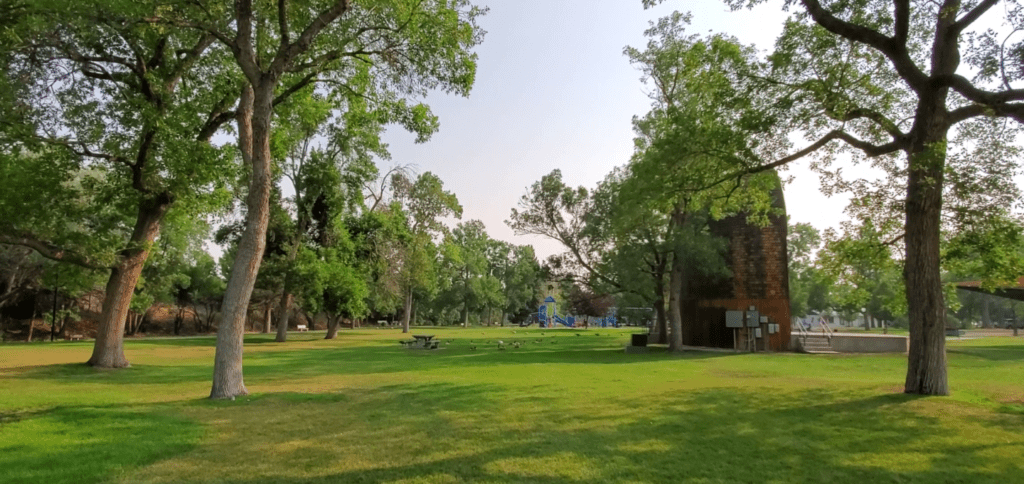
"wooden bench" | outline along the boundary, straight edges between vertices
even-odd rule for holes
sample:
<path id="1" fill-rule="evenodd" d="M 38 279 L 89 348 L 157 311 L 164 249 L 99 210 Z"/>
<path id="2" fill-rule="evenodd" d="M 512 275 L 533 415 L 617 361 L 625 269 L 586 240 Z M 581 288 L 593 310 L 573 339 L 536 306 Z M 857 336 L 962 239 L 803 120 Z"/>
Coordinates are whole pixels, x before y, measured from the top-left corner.
<path id="1" fill-rule="evenodd" d="M 69 337 L 71 341 L 82 340 L 84 339 L 84 336 L 80 334 L 73 334 Z"/>
<path id="2" fill-rule="evenodd" d="M 297 331 L 301 331 L 300 332 L 304 331 L 308 331 L 308 329 L 306 325 L 297 325 Z"/>

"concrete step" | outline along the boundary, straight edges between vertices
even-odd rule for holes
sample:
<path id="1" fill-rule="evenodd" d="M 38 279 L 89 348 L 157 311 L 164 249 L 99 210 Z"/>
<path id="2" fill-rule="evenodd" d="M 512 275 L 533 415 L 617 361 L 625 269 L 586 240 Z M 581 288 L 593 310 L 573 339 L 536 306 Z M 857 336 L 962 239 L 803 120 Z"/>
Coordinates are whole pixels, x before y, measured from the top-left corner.
<path id="1" fill-rule="evenodd" d="M 837 352 L 832 351 L 831 342 L 827 337 L 818 335 L 808 335 L 808 336 L 800 338 L 802 350 L 807 353 L 820 354 L 833 354 Z"/>

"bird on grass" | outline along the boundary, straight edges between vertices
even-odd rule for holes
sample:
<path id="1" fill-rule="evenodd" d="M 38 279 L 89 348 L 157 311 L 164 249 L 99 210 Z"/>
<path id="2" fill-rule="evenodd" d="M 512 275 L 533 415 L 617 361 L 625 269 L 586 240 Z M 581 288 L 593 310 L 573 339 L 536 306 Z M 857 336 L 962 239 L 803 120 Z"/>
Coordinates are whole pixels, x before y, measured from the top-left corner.
<path id="1" fill-rule="evenodd" d="M 594 333 L 595 336 L 600 336 L 600 334 L 598 333 Z"/>
<path id="2" fill-rule="evenodd" d="M 471 346 L 470 349 L 471 351 L 475 351 L 477 347 L 474 345 L 475 346 Z"/>
<path id="3" fill-rule="evenodd" d="M 575 336 L 580 337 L 578 336 L 582 336 L 578 333 L 576 333 Z"/>

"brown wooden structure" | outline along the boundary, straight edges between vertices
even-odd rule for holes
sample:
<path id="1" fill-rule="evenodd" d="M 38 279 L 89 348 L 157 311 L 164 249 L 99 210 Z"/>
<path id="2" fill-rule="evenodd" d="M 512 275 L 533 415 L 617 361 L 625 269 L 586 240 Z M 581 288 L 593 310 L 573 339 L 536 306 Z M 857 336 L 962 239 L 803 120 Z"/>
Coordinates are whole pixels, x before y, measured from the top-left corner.
<path id="1" fill-rule="evenodd" d="M 728 310 L 747 311 L 752 306 L 771 323 L 777 324 L 779 331 L 769 335 L 767 324 L 761 324 L 762 338 L 757 340 L 757 350 L 785 351 L 790 349 L 791 324 L 787 254 L 787 220 L 783 195 L 781 187 L 773 191 L 773 206 L 779 213 L 769 217 L 769 225 L 761 227 L 748 223 L 746 215 L 742 214 L 711 222 L 710 229 L 712 233 L 728 240 L 724 258 L 733 276 L 716 282 L 705 281 L 690 288 L 694 298 L 684 303 L 684 319 L 688 328 L 683 331 L 684 345 L 726 348 L 734 348 L 734 330 L 725 326 L 725 315 Z"/>

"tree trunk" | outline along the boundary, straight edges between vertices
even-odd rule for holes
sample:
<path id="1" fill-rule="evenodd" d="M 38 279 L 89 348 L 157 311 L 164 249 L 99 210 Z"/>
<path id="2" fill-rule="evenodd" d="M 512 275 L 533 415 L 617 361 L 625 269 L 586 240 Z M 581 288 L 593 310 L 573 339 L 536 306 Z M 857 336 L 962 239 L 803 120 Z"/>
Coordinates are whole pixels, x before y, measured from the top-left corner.
<path id="1" fill-rule="evenodd" d="M 945 311 L 940 270 L 940 223 L 945 152 L 945 131 L 941 137 L 933 137 L 931 143 L 918 146 L 910 156 L 906 208 L 906 258 L 904 273 L 909 318 L 910 340 L 905 393 L 932 395 L 949 395 L 945 349 Z"/>
<path id="2" fill-rule="evenodd" d="M 682 333 L 682 299 L 683 273 L 684 269 L 680 257 L 674 257 L 670 276 L 669 299 L 669 320 L 670 324 L 669 339 L 668 338 L 670 351 L 677 351 L 681 350 L 683 342 Z"/>
<path id="3" fill-rule="evenodd" d="M 275 342 L 286 342 L 290 316 L 290 307 L 293 297 L 289 290 L 289 285 L 286 281 L 278 309 L 278 319 Z"/>
<path id="4" fill-rule="evenodd" d="M 34 307 L 32 316 L 29 321 L 29 328 L 27 336 L 27 342 L 31 342 L 33 334 L 34 326 L 34 322 L 37 315 L 37 311 Z"/>
<path id="5" fill-rule="evenodd" d="M 982 299 L 982 328 L 990 328 L 992 324 L 991 322 L 990 303 L 990 299 L 988 295 L 981 295 Z"/>
<path id="6" fill-rule="evenodd" d="M 334 339 L 337 334 L 339 325 L 342 318 L 340 315 L 336 317 L 332 315 L 328 314 L 328 326 L 326 334 L 324 339 Z"/>
<path id="7" fill-rule="evenodd" d="M 86 364 L 102 368 L 122 368 L 130 366 L 124 355 L 123 346 L 124 328 L 129 309 L 129 305 L 144 264 L 148 257 L 150 248 L 160 230 L 160 223 L 173 201 L 169 194 L 164 193 L 141 201 L 138 210 L 137 220 L 127 248 L 121 251 L 117 265 L 111 269 L 111 273 L 106 286 L 102 312 L 98 323 L 97 334 L 92 355 Z"/>
<path id="8" fill-rule="evenodd" d="M 410 284 L 407 290 L 405 297 L 403 308 L 403 317 L 402 321 L 403 333 L 409 333 L 410 329 L 410 325 L 411 313 L 413 301 L 413 290 Z"/>
<path id="9" fill-rule="evenodd" d="M 224 299 L 217 336 L 213 380 L 210 398 L 231 398 L 248 394 L 243 381 L 243 347 L 247 310 L 265 247 L 266 232 L 269 219 L 269 199 L 271 184 L 269 140 L 273 90 L 275 83 L 265 76 L 258 86 L 247 85 L 240 98 L 237 118 L 239 145 L 243 160 L 251 166 L 250 183 L 247 205 L 246 227 L 240 239 Z"/>
<path id="10" fill-rule="evenodd" d="M 263 326 L 261 330 L 261 334 L 269 334 L 272 322 L 272 300 L 268 300 L 265 306 L 264 311 L 264 317 Z"/>
<path id="11" fill-rule="evenodd" d="M 174 332 L 175 336 L 180 335 L 180 331 L 184 323 L 184 308 L 178 306 L 178 308 L 174 322 Z M 137 331 L 137 325 L 136 328 Z"/>
<path id="12" fill-rule="evenodd" d="M 664 344 L 668 344 L 668 327 L 664 296 L 661 296 L 654 301 L 654 309 L 656 317 L 656 340 L 651 343 Z M 659 294 L 663 294 L 663 282 L 658 285 Z"/>

